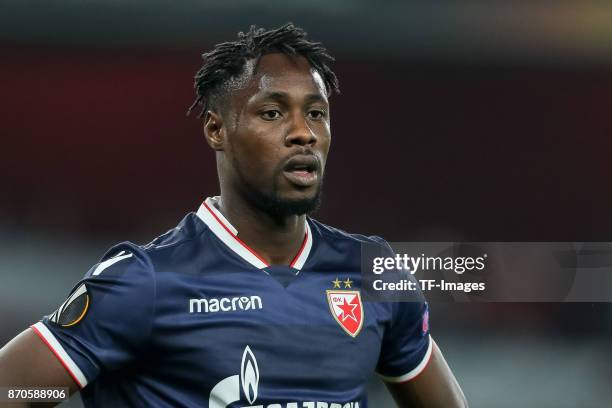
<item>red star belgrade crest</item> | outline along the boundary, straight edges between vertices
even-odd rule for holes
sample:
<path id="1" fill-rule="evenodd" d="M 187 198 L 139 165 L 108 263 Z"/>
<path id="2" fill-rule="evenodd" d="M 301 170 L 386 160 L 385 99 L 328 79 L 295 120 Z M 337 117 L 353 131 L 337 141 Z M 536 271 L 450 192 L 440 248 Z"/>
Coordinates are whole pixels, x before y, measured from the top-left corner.
<path id="1" fill-rule="evenodd" d="M 331 313 L 337 322 L 347 333 L 353 337 L 357 336 L 361 329 L 363 324 L 363 308 L 359 291 L 335 290 L 327 290 L 327 298 Z"/>

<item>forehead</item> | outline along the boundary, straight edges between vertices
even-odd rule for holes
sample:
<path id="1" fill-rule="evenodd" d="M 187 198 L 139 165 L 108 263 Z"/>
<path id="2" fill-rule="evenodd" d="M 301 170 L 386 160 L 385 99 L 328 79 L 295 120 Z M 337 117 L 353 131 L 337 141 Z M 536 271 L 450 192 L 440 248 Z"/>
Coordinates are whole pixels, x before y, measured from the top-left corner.
<path id="1" fill-rule="evenodd" d="M 297 98 L 306 94 L 318 94 L 326 101 L 327 97 L 324 82 L 321 76 L 309 63 L 303 56 L 293 56 L 280 53 L 262 55 L 257 64 L 252 60 L 247 63 L 243 77 L 241 90 L 236 95 L 242 103 L 246 103 L 253 98 L 266 94 L 276 92 L 286 93 Z"/>

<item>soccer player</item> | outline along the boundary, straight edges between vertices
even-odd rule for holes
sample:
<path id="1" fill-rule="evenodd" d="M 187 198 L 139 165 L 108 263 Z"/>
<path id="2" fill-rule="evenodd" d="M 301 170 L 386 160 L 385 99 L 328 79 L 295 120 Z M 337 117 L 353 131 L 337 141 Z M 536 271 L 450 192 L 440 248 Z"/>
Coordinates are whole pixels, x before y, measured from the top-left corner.
<path id="1" fill-rule="evenodd" d="M 400 407 L 464 407 L 468 405 L 456 380 L 430 334 L 426 302 L 361 302 L 361 244 L 376 245 L 386 252 L 391 250 L 382 238 L 350 234 L 322 224 L 307 216 L 319 204 L 323 177 L 331 140 L 329 96 L 338 89 L 337 78 L 330 68 L 331 57 L 321 44 L 309 41 L 304 31 L 289 24 L 272 31 L 252 28 L 235 41 L 219 44 L 208 54 L 195 79 L 197 98 L 191 108 L 200 106 L 205 139 L 215 152 L 221 195 L 207 198 L 195 213 L 188 214 L 176 227 L 144 246 L 125 242 L 112 248 L 84 276 L 59 308 L 14 338 L 0 352 L 0 386 L 70 387 L 71 392 L 79 390 L 87 407 L 179 407 L 366 408 L 366 384 L 372 373 L 380 374 Z"/>

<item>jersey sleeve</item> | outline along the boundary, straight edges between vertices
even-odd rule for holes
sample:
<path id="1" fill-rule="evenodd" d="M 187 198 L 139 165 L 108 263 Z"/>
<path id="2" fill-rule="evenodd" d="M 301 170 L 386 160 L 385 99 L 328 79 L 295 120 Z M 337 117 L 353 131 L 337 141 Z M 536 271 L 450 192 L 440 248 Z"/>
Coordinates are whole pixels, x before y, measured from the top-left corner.
<path id="1" fill-rule="evenodd" d="M 428 363 L 432 353 L 433 341 L 429 335 L 428 320 L 429 313 L 427 303 L 402 302 L 394 304 L 395 316 L 386 331 L 382 342 L 381 351 L 377 367 L 377 372 L 386 382 L 405 382 L 413 379 L 421 373 Z"/>
<path id="2" fill-rule="evenodd" d="M 380 354 L 376 371 L 384 381 L 397 383 L 412 380 L 421 373 L 428 363 L 432 353 L 433 341 L 429 334 L 429 309 L 424 297 L 420 291 L 413 301 L 394 302 L 389 304 L 391 311 L 391 319 L 388 323 L 383 336 Z M 376 237 L 383 246 L 388 256 L 394 257 L 395 255 L 389 244 L 380 238 Z M 409 275 L 408 279 L 414 279 L 413 275 Z"/>
<path id="3" fill-rule="evenodd" d="M 31 327 L 59 360 L 78 385 L 82 388 L 92 381 L 103 371 L 113 370 L 126 364 L 134 358 L 150 336 L 155 308 L 155 281 L 151 264 L 145 253 L 134 245 L 125 243 L 117 246 L 107 252 L 100 262 L 92 267 L 56 311 Z"/>

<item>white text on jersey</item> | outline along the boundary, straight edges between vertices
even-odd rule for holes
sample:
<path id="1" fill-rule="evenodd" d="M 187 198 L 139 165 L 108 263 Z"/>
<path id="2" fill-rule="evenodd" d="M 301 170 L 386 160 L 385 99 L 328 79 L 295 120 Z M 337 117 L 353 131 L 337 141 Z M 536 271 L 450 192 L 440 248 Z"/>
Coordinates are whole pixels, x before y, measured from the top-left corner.
<path id="1" fill-rule="evenodd" d="M 190 299 L 189 306 L 189 313 L 211 313 L 220 312 L 259 310 L 263 308 L 262 299 L 258 296 L 252 296 L 248 297 L 244 296 L 229 298 L 225 298 L 216 299 L 218 298 L 207 299 L 203 298 L 199 299 Z"/>

